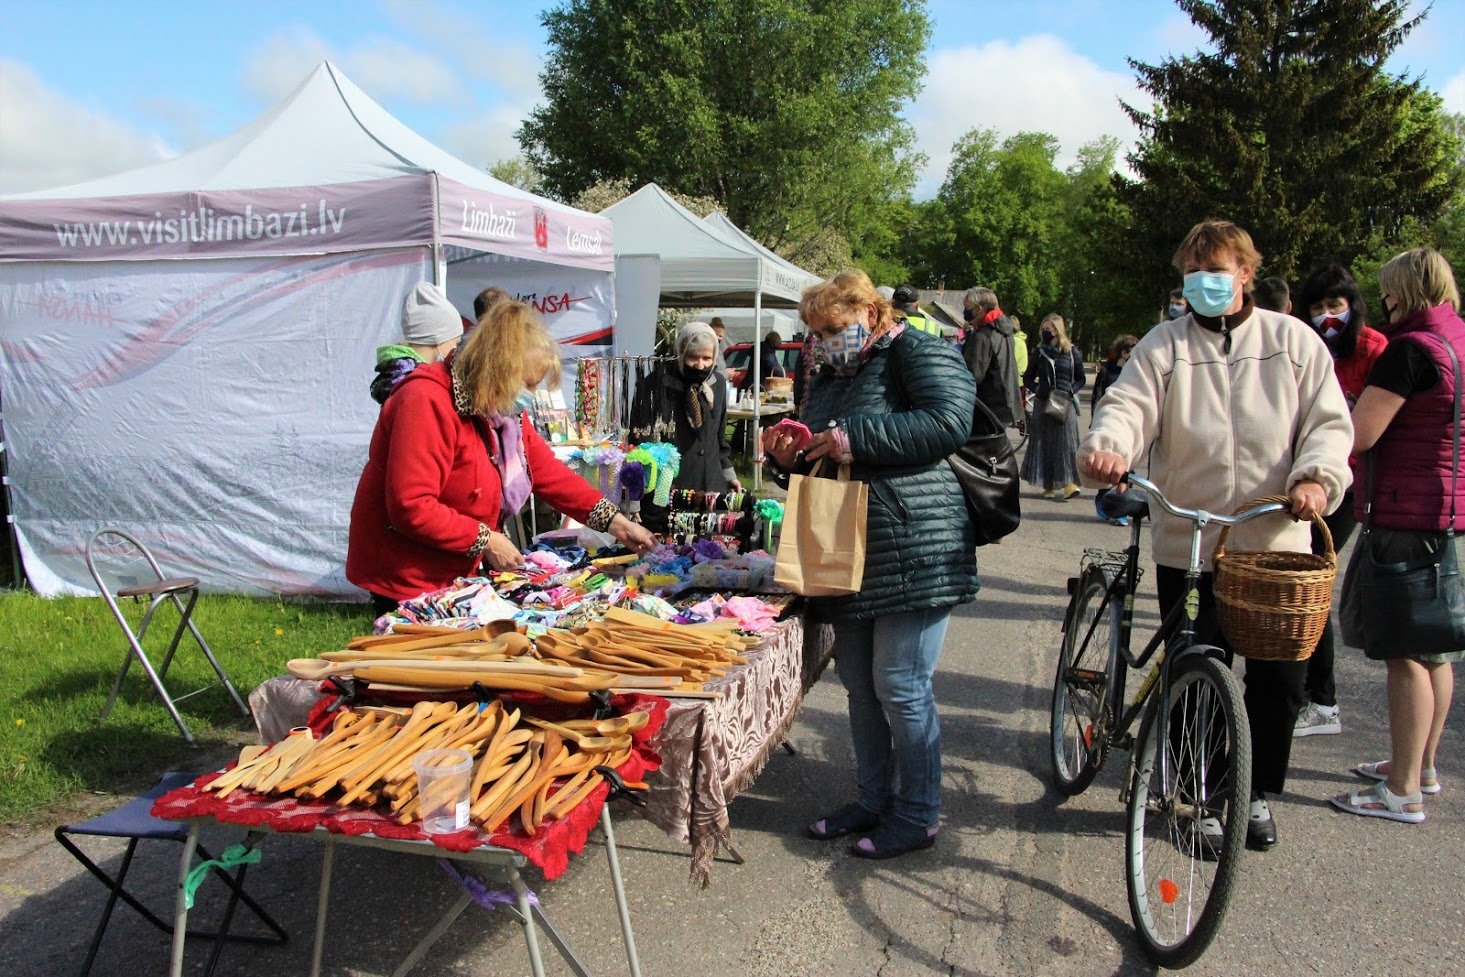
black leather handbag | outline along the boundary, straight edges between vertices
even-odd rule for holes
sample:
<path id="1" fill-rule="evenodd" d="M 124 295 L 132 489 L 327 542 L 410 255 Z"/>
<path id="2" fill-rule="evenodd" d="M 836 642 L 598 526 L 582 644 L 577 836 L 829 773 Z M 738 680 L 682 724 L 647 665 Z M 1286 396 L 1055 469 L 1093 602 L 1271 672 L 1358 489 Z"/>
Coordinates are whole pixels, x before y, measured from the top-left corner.
<path id="1" fill-rule="evenodd" d="M 978 546 L 996 542 L 1018 528 L 1021 519 L 1018 464 L 1016 457 L 1018 448 L 1009 439 L 1002 423 L 988 406 L 978 398 L 971 437 L 947 460 L 961 486 L 976 533 Z"/>
<path id="2" fill-rule="evenodd" d="M 1465 582 L 1461 578 L 1456 546 L 1456 487 L 1459 471 L 1461 443 L 1461 370 L 1459 360 L 1448 339 L 1443 343 L 1452 361 L 1455 379 L 1453 458 L 1449 528 L 1445 531 L 1440 549 L 1426 559 L 1389 564 L 1375 562 L 1369 540 L 1374 486 L 1372 452 L 1368 462 L 1369 492 L 1362 532 L 1346 574 L 1339 616 L 1345 643 L 1362 647 L 1371 659 L 1386 659 L 1465 650 Z"/>

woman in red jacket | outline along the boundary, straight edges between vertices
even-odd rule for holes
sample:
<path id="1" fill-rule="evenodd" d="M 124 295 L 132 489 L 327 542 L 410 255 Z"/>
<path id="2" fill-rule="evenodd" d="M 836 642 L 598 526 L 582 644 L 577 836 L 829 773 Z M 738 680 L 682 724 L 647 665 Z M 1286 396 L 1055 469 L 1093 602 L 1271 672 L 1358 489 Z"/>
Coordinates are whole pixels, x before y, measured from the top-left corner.
<path id="1" fill-rule="evenodd" d="M 1383 334 L 1367 325 L 1367 307 L 1351 271 L 1339 264 L 1328 264 L 1315 269 L 1302 284 L 1294 314 L 1308 322 L 1322 337 L 1333 357 L 1334 370 L 1351 411 L 1361 395 L 1373 366 L 1388 344 Z M 1303 736 L 1341 733 L 1341 722 L 1334 679 L 1335 637 L 1331 617 L 1312 656 L 1308 659 L 1306 687 L 1308 702 L 1297 719 L 1294 736 Z M 1325 519 L 1337 550 L 1341 551 L 1356 529 L 1353 488 L 1348 489 L 1337 509 Z M 1313 552 L 1323 552 L 1321 533 L 1314 528 Z"/>
<path id="2" fill-rule="evenodd" d="M 520 510 L 533 492 L 564 514 L 613 536 L 627 547 L 643 553 L 655 544 L 649 532 L 626 518 L 587 481 L 560 462 L 529 422 L 519 398 L 547 379 L 558 383 L 560 359 L 553 339 L 526 303 L 501 301 L 448 359 L 419 367 L 406 377 L 381 410 L 353 503 L 346 565 L 347 579 L 371 593 L 375 612 L 384 613 L 403 601 L 449 585 L 456 577 L 474 574 L 484 565 L 494 570 L 521 566 L 520 550 L 501 532 L 506 518 Z"/>

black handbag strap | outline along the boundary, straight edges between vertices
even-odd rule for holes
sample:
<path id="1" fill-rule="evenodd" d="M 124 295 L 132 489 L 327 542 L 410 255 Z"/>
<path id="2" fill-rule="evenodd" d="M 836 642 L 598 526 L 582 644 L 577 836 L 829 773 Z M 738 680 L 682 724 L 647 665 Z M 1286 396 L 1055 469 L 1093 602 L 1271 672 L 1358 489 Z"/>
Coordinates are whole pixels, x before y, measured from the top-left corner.
<path id="1" fill-rule="evenodd" d="M 1450 514 L 1447 536 L 1455 536 L 1457 493 L 1461 447 L 1461 404 L 1462 398 L 1460 362 L 1451 342 L 1442 336 L 1441 341 L 1452 362 L 1454 386 L 1453 397 L 1453 424 L 1452 469 L 1450 501 Z M 1364 534 L 1370 532 L 1375 484 L 1374 471 L 1375 454 L 1371 448 L 1368 454 L 1369 487 L 1363 529 Z"/>

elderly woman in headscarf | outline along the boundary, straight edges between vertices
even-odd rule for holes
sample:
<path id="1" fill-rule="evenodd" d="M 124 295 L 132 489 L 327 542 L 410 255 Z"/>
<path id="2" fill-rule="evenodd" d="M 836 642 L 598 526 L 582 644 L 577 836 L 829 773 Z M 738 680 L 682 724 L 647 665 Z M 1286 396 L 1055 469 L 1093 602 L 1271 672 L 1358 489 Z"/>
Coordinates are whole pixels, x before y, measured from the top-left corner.
<path id="1" fill-rule="evenodd" d="M 676 333 L 676 360 L 660 364 L 637 384 L 630 419 L 631 439 L 638 442 L 653 441 L 673 444 L 680 454 L 680 466 L 673 488 L 717 492 L 742 489 L 731 462 L 731 452 L 726 435 L 727 385 L 724 375 L 716 370 L 717 336 L 708 323 L 693 321 L 683 324 Z"/>

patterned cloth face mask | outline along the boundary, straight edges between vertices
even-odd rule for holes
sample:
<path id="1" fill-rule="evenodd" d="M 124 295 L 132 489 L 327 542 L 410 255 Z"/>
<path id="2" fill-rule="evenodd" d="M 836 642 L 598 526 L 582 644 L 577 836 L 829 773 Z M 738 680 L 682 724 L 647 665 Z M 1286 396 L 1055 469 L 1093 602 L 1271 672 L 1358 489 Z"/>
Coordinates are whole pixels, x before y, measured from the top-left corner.
<path id="1" fill-rule="evenodd" d="M 870 335 L 868 327 L 862 322 L 857 321 L 844 326 L 838 333 L 820 339 L 826 361 L 836 373 L 843 375 L 851 375 L 857 370 L 861 353 Z"/>

